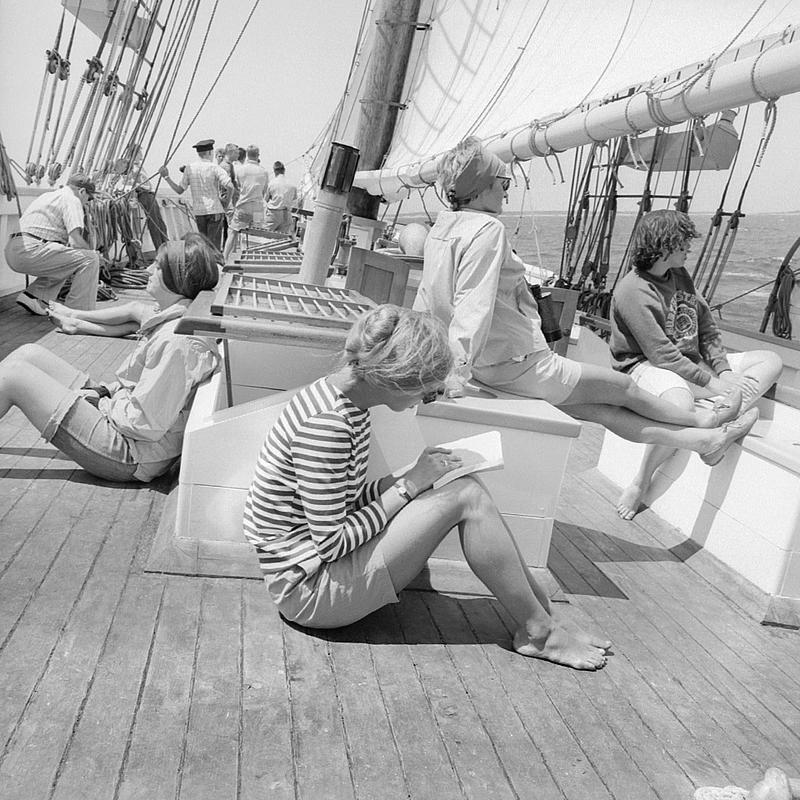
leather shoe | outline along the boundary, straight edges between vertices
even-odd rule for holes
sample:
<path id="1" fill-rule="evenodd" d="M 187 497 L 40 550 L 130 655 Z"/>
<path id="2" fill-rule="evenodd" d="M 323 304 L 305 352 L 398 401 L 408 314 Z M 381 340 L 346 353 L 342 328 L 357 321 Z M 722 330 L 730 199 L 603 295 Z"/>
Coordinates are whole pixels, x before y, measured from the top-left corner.
<path id="1" fill-rule="evenodd" d="M 703 462 L 710 466 L 714 466 L 722 460 L 727 450 L 736 440 L 741 438 L 747 434 L 756 422 L 759 416 L 759 412 L 757 408 L 752 408 L 741 415 L 738 419 L 723 426 L 724 439 L 722 444 L 711 450 L 700 455 Z"/>

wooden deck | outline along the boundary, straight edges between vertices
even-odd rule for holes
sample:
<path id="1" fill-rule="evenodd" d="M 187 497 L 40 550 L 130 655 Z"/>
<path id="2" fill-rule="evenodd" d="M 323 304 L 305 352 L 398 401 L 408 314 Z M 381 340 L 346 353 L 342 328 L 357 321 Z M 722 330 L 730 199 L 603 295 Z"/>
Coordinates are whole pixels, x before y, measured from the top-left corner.
<path id="1" fill-rule="evenodd" d="M 800 633 L 758 625 L 759 594 L 648 511 L 623 524 L 612 511 L 615 491 L 593 470 L 601 432 L 589 424 L 576 445 L 561 502 L 550 565 L 570 601 L 559 610 L 607 634 L 616 643 L 608 668 L 596 674 L 580 673 L 511 654 L 504 612 L 488 597 L 405 591 L 400 604 L 376 613 L 359 625 L 327 633 L 309 633 L 281 623 L 259 581 L 181 577 L 146 573 L 143 568 L 169 484 L 111 486 L 91 478 L 42 440 L 16 409 L 0 421 L 0 796 L 3 800 L 173 798 L 345 799 L 462 798 L 689 800 L 696 785 L 751 785 L 772 764 L 800 776 Z M 101 376 L 108 376 L 131 342 L 56 335 L 47 321 L 29 317 L 8 298 L 0 300 L 0 356 L 26 341 L 37 341 Z"/>

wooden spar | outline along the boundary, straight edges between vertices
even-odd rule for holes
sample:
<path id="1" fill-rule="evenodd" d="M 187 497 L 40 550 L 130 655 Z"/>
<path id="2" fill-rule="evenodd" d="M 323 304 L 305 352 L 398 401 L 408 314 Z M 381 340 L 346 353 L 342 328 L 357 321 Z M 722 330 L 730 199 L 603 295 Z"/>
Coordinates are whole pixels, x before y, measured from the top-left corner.
<path id="1" fill-rule="evenodd" d="M 530 123 L 488 143 L 486 147 L 507 162 L 514 159 L 525 160 L 571 149 L 594 142 L 635 134 L 655 128 L 678 124 L 688 120 L 794 93 L 800 92 L 800 43 L 791 43 L 767 49 L 753 57 L 718 66 L 705 77 L 688 84 L 686 89 L 678 92 L 668 84 L 651 91 L 642 90 L 626 97 L 603 104 L 586 105 L 562 117 L 554 117 Z M 397 199 L 409 187 L 423 187 L 435 182 L 437 155 L 423 161 L 388 170 L 358 171 L 353 184 L 374 195 L 382 195 L 389 199 Z"/>
<path id="2" fill-rule="evenodd" d="M 365 88 L 362 99 L 356 146 L 360 152 L 360 165 L 362 169 L 373 170 L 380 168 L 391 144 L 398 113 L 402 105 L 402 95 L 408 63 L 417 23 L 421 0 L 383 0 L 381 13 L 376 22 L 377 31 L 365 82 Z M 348 212 L 354 215 L 376 220 L 380 198 L 355 187 L 351 192 L 348 201 Z"/>

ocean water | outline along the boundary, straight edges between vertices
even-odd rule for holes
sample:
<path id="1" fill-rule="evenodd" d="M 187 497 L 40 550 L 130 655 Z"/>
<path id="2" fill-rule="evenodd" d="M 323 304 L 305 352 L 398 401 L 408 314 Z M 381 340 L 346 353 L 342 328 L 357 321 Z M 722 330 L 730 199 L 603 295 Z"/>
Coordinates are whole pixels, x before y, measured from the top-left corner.
<path id="1" fill-rule="evenodd" d="M 738 233 L 711 304 L 723 304 L 719 314 L 726 321 L 751 331 L 758 331 L 774 280 L 783 258 L 800 235 L 800 212 L 748 214 L 740 220 Z M 502 218 L 514 247 L 524 261 L 559 273 L 565 217 L 561 212 L 540 212 L 535 215 L 504 214 Z M 612 243 L 609 281 L 613 280 L 622 260 L 636 214 L 618 214 Z M 695 212 L 691 215 L 702 237 L 695 240 L 687 264 L 690 273 L 699 257 L 713 214 Z M 397 222 L 427 221 L 423 215 L 402 215 Z M 793 259 L 793 267 L 800 270 L 800 249 Z M 717 243 L 723 238 L 720 232 Z"/>

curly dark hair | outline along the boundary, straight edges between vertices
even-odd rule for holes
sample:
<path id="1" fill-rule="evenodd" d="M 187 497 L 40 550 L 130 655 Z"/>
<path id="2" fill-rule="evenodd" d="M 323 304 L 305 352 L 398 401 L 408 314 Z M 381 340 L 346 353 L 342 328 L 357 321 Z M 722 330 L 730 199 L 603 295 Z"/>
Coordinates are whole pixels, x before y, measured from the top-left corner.
<path id="1" fill-rule="evenodd" d="M 650 270 L 658 259 L 667 257 L 687 242 L 699 235 L 693 222 L 687 214 L 673 210 L 657 210 L 644 215 L 641 219 L 634 233 L 632 248 L 632 263 L 637 270 L 645 272 Z"/>

